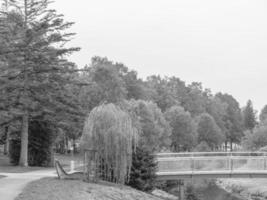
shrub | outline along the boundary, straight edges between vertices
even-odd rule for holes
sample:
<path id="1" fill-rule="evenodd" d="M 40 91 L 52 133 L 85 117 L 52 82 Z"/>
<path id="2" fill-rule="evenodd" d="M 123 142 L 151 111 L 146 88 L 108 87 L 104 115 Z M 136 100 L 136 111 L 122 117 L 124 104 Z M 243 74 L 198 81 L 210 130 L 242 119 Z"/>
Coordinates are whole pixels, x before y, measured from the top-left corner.
<path id="1" fill-rule="evenodd" d="M 42 121 L 31 121 L 29 125 L 29 142 L 28 146 L 29 150 L 28 153 L 28 160 L 29 166 L 47 166 L 51 165 L 53 159 L 52 155 L 53 135 L 53 131 L 49 123 Z M 17 166 L 19 162 L 21 143 L 19 138 L 10 141 L 10 146 L 9 150 L 10 162 L 11 163 Z"/>
<path id="2" fill-rule="evenodd" d="M 245 135 L 242 139 L 242 143 L 241 141 L 243 147 L 248 150 L 252 150 L 254 151 L 258 149 L 267 145 L 267 125 L 262 125 L 260 126 L 255 128 L 252 133 L 249 131 L 247 131 L 246 130 Z"/>
<path id="3" fill-rule="evenodd" d="M 194 150 L 194 151 L 199 152 L 210 152 L 211 150 L 208 144 L 204 141 L 203 141 L 197 145 Z"/>
<path id="4" fill-rule="evenodd" d="M 11 141 L 10 139 L 9 150 L 9 155 L 10 163 L 14 165 L 18 165 L 19 164 L 20 152 L 20 145 L 21 147 L 20 143 L 21 143 L 19 139 L 12 139 Z"/>
<path id="5" fill-rule="evenodd" d="M 155 186 L 155 181 L 156 175 L 155 175 L 157 164 L 154 159 L 154 157 L 148 150 L 142 149 L 138 146 L 135 152 L 132 157 L 132 164 L 130 176 L 130 181 L 129 179 L 128 185 L 139 190 L 143 191 L 148 192 L 153 190 Z"/>
<path id="6" fill-rule="evenodd" d="M 51 165 L 53 161 L 53 156 L 52 158 L 53 152 L 52 153 L 53 137 L 53 132 L 52 128 L 50 124 L 46 122 L 37 121 L 33 121 L 30 123 L 29 136 L 29 158 L 28 158 L 30 167 L 31 166 L 49 166 Z"/>
<path id="7" fill-rule="evenodd" d="M 197 200 L 201 199 L 199 197 L 199 195 L 196 190 L 192 185 L 188 185 L 185 192 L 186 200 Z"/>

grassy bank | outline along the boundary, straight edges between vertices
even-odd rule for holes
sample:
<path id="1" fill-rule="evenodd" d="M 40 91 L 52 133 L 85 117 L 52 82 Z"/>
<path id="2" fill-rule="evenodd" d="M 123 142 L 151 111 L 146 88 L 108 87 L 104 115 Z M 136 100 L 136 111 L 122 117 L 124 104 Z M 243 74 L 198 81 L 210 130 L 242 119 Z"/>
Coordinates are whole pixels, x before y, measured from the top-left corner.
<path id="1" fill-rule="evenodd" d="M 228 192 L 216 185 L 216 180 L 210 179 L 194 179 L 185 181 L 186 188 L 185 189 L 187 200 L 242 200 L 241 196 L 237 194 L 236 195 Z M 178 186 L 172 186 L 168 192 L 177 196 L 179 195 Z"/>
<path id="2" fill-rule="evenodd" d="M 247 199 L 257 200 L 266 199 L 267 199 L 267 180 L 263 178 L 261 179 L 224 179 L 218 180 L 218 185 L 219 185 L 223 188 L 229 192 L 238 194 L 243 197 Z"/>
<path id="3" fill-rule="evenodd" d="M 62 200 L 72 200 L 76 199 L 83 200 L 163 200 L 156 197 L 133 189 L 129 187 L 114 185 L 116 184 L 109 184 L 105 183 L 99 184 L 91 184 L 80 181 L 68 181 L 60 180 L 53 178 L 46 178 L 30 183 L 16 199 L 17 200 L 49 200 L 53 199 Z"/>

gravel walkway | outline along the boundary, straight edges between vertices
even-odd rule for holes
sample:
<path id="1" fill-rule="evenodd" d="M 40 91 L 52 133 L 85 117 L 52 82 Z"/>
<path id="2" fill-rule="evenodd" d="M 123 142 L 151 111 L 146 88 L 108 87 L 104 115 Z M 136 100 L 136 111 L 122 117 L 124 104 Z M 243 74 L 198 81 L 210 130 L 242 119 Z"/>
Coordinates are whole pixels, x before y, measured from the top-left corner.
<path id="1" fill-rule="evenodd" d="M 46 170 L 36 171 L 25 173 L 0 173 L 0 176 L 5 176 L 5 177 L 0 179 L 0 194 L 1 200 L 14 200 L 22 191 L 25 186 L 29 183 L 36 180 L 46 177 L 56 177 L 55 170 Z"/>

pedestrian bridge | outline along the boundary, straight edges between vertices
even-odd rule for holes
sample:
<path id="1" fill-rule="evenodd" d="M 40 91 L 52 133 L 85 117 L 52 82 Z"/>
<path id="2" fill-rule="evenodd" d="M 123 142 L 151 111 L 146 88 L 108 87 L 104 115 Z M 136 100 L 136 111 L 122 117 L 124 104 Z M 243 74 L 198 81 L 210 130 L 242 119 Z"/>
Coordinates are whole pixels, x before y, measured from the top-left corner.
<path id="1" fill-rule="evenodd" d="M 162 180 L 169 180 L 199 178 L 267 178 L 267 152 L 195 152 L 193 153 L 162 153 L 156 154 L 156 160 L 158 163 L 157 179 Z"/>

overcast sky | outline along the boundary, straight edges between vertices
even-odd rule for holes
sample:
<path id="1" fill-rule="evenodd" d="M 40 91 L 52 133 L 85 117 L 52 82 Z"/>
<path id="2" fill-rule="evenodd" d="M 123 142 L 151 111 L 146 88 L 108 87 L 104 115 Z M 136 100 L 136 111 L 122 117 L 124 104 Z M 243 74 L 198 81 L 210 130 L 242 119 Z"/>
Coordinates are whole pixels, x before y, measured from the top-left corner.
<path id="1" fill-rule="evenodd" d="M 267 102 L 267 0 L 261 0 L 131 0 L 55 0 L 53 7 L 63 14 L 67 20 L 77 22 L 72 29 L 77 35 L 71 44 L 82 48 L 81 52 L 75 54 L 72 58 L 80 67 L 88 63 L 93 55 L 106 56 L 111 60 L 121 62 L 130 68 L 136 70 L 142 78 L 154 74 L 176 76 L 189 83 L 193 81 L 203 82 L 204 87 L 210 88 L 215 93 L 220 91 L 232 94 L 243 107 L 248 99 L 252 100 L 256 109 L 261 109 Z"/>

